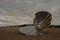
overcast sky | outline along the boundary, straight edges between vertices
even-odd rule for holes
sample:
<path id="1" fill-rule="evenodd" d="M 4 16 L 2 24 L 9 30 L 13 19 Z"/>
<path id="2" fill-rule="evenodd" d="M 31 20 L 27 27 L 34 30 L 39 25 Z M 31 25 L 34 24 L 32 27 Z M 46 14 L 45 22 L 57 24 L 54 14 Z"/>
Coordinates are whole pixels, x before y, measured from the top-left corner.
<path id="1" fill-rule="evenodd" d="M 5 25 L 3 26 L 8 25 L 17 25 L 21 24 L 19 25 L 23 24 L 27 23 L 26 24 L 34 22 L 33 21 L 34 15 L 36 12 L 45 10 L 51 12 L 52 16 L 53 16 L 52 23 L 52 24 L 56 24 L 56 25 L 60 24 L 60 0 L 0 0 L 0 26 Z"/>

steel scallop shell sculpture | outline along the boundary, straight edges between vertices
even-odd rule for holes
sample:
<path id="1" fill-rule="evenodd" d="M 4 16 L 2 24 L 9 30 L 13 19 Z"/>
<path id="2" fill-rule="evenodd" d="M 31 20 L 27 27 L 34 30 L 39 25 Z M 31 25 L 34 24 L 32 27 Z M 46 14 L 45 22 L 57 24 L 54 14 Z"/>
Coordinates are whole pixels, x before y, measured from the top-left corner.
<path id="1" fill-rule="evenodd" d="M 39 12 L 35 13 L 35 17 L 33 21 L 33 24 L 29 25 L 30 26 L 21 27 L 19 28 L 19 32 L 23 34 L 29 35 L 33 35 L 33 36 L 41 34 L 39 33 L 42 32 L 43 29 L 47 27 L 50 27 L 51 22 L 52 18 L 52 16 L 50 12 L 46 11 L 37 11 Z"/>

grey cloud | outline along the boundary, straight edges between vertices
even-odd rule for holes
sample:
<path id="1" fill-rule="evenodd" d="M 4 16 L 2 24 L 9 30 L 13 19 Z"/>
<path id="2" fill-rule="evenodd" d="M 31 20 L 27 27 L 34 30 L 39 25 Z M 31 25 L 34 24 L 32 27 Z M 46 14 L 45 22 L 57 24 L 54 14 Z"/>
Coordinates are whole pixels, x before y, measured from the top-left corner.
<path id="1" fill-rule="evenodd" d="M 56 24 L 60 24 L 57 20 L 60 20 L 59 16 L 60 16 L 59 13 L 60 13 L 59 9 L 60 10 L 60 0 L 0 0 L 0 16 L 6 16 L 9 17 L 11 20 L 12 18 L 15 19 L 15 21 L 12 20 L 14 22 L 16 21 L 17 23 L 20 24 L 24 22 L 24 23 L 32 23 L 32 20 L 31 19 L 33 19 L 34 18 L 34 15 L 37 12 L 42 10 L 46 10 L 52 13 L 53 16 L 53 21 L 52 21 L 52 24 L 56 23 Z M 15 17 L 20 16 L 16 19 Z M 26 16 L 28 16 L 28 18 L 25 18 Z M 26 20 L 30 20 L 28 22 Z M 22 18 L 25 18 L 25 19 L 22 19 Z M 12 17 L 10 17 L 11 15 Z M 3 21 L 4 19 L 2 19 Z M 17 20 L 17 19 L 19 19 Z M 57 19 L 55 20 L 55 19 Z M 18 21 L 18 20 L 20 20 Z M 58 16 L 57 15 L 58 15 Z M 56 16 L 57 16 L 57 17 Z M 4 17 L 5 18 L 5 17 Z M 21 18 L 20 18 L 21 17 Z M 55 17 L 56 17 L 56 18 Z M 58 17 L 58 18 L 57 17 Z M 22 20 L 22 21 L 21 21 Z M 56 21 L 57 21 L 57 22 Z M 18 23 L 19 22 L 19 23 Z"/>

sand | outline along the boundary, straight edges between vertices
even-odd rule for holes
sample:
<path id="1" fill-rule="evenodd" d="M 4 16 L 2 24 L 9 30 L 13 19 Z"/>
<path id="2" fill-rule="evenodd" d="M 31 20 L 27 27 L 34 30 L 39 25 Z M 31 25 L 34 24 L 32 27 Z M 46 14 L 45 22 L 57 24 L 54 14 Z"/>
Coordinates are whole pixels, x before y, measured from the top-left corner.
<path id="1" fill-rule="evenodd" d="M 0 27 L 0 40 L 60 40 L 60 28 L 54 28 L 56 29 L 50 28 L 45 28 L 44 31 L 45 32 L 48 34 L 34 36 L 28 36 L 20 34 L 19 33 L 18 28 L 20 27 Z"/>

